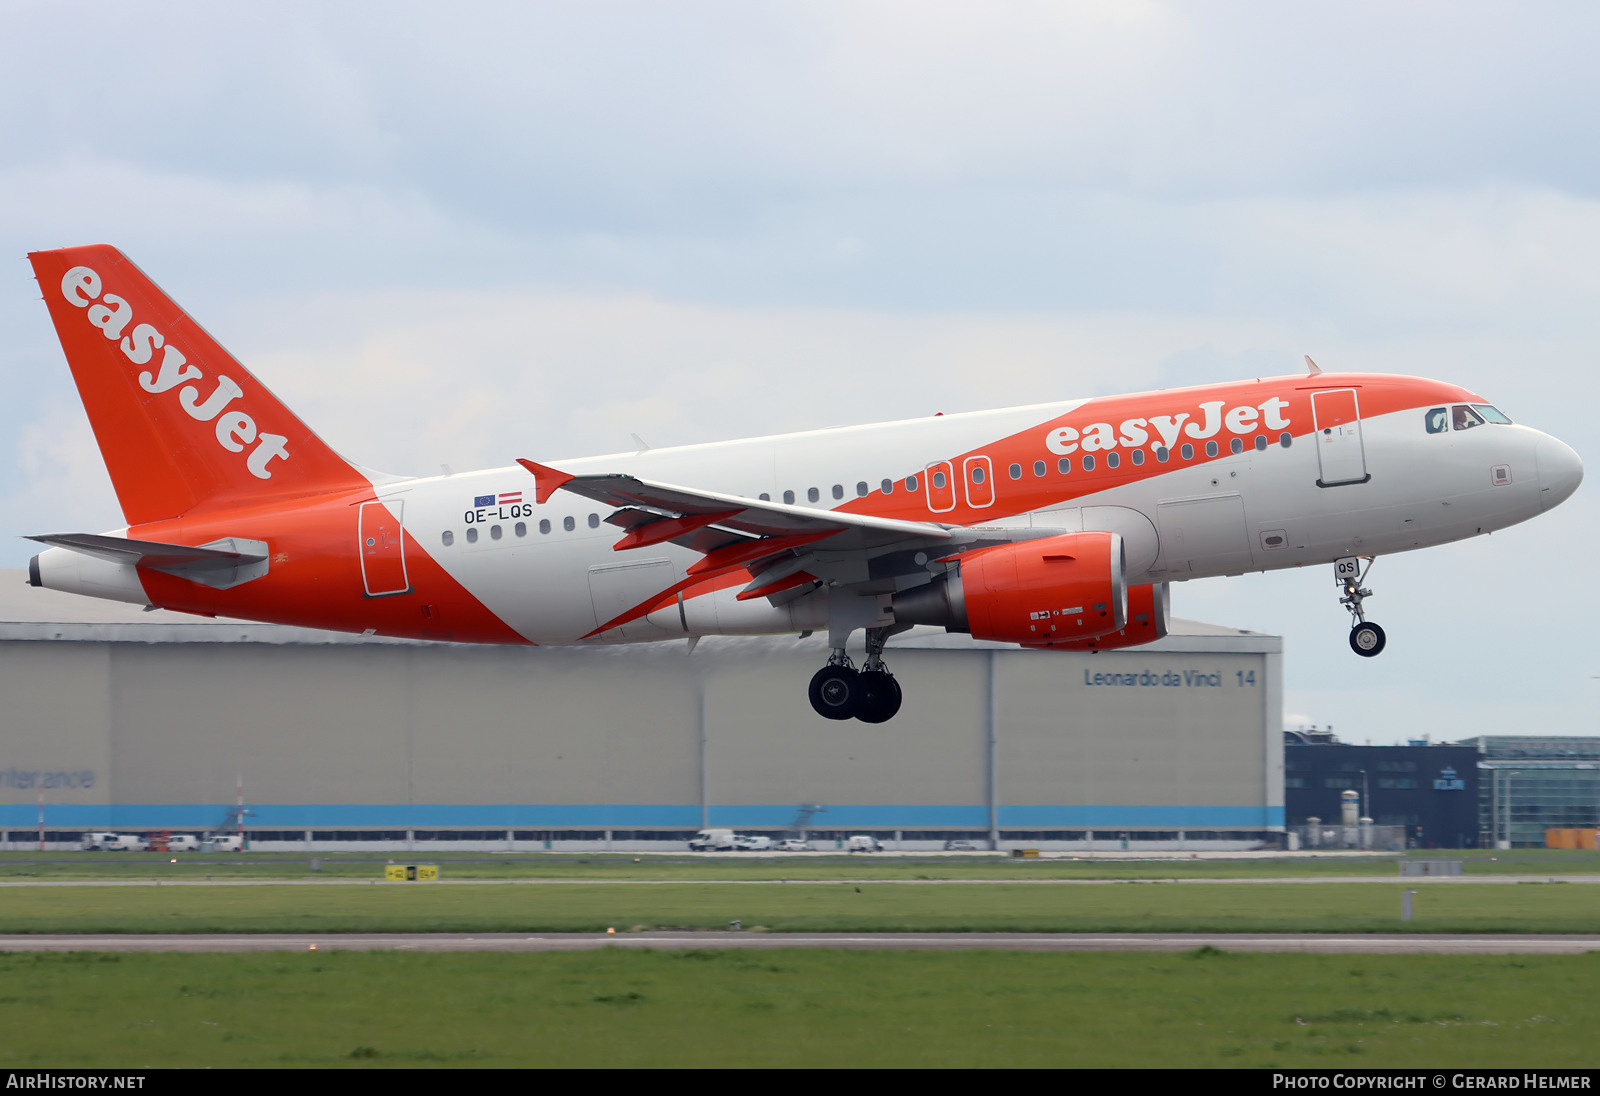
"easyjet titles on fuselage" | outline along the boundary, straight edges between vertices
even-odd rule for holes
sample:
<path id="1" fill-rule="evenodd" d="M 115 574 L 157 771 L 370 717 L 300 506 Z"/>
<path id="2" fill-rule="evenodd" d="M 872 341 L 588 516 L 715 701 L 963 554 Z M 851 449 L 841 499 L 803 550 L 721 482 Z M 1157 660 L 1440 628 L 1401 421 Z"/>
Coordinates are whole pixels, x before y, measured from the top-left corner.
<path id="1" fill-rule="evenodd" d="M 1085 453 L 1120 448 L 1140 448 L 1148 443 L 1153 448 L 1174 449 L 1181 436 L 1201 441 L 1216 436 L 1224 427 L 1233 434 L 1243 435 L 1262 430 L 1280 431 L 1289 429 L 1292 420 L 1282 412 L 1290 406 L 1288 401 L 1275 396 L 1254 405 L 1240 404 L 1223 411 L 1226 400 L 1205 401 L 1198 404 L 1199 416 L 1184 413 L 1124 419 L 1115 428 L 1110 422 L 1096 422 L 1083 427 L 1060 426 L 1049 430 L 1045 438 L 1045 446 L 1058 456 L 1067 456 L 1081 448 Z"/>
<path id="2" fill-rule="evenodd" d="M 201 381 L 204 373 L 150 323 L 138 323 L 126 337 L 122 333 L 133 319 L 133 308 L 119 295 L 102 292 L 102 278 L 93 268 L 75 265 L 64 274 L 60 286 L 63 297 L 75 307 L 87 309 L 86 319 L 112 341 L 120 340 L 121 353 L 135 366 L 150 363 L 157 348 L 163 351 L 157 372 L 142 371 L 137 380 L 143 390 L 155 394 L 168 392 L 184 381 Z M 178 390 L 177 399 L 187 414 L 200 422 L 216 421 L 215 434 L 217 443 L 228 452 L 241 453 L 254 442 L 245 464 L 252 475 L 263 480 L 271 479 L 270 460 L 288 457 L 287 436 L 261 431 L 250 414 L 235 410 L 224 413 L 229 404 L 245 395 L 243 389 L 227 375 L 217 374 L 215 389 L 202 402 L 199 389 L 190 383 Z"/>

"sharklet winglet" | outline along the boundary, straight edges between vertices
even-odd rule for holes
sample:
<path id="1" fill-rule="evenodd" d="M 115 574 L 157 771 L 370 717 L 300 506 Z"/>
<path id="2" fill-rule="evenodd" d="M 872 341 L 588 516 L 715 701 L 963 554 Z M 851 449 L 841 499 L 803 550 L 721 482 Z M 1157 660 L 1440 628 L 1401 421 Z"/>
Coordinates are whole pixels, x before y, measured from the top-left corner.
<path id="1" fill-rule="evenodd" d="M 574 474 L 563 472 L 519 457 L 516 461 L 535 476 L 535 497 L 538 504 L 543 505 L 554 492 L 567 483 L 576 478 Z"/>

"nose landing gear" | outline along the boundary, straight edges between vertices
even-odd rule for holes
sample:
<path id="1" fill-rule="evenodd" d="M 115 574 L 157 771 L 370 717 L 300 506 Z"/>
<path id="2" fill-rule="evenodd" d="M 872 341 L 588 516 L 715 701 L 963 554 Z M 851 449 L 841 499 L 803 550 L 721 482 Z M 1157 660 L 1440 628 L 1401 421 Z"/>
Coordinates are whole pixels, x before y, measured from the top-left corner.
<path id="1" fill-rule="evenodd" d="M 1348 557 L 1335 562 L 1336 581 L 1343 587 L 1344 595 L 1339 601 L 1351 614 L 1353 625 L 1348 639 L 1351 649 L 1361 657 L 1373 657 L 1381 653 L 1386 644 L 1386 636 L 1381 626 L 1366 620 L 1363 609 L 1364 599 L 1372 595 L 1372 591 L 1364 587 L 1363 583 L 1375 559 L 1368 556 L 1366 566 L 1362 569 L 1360 557 Z"/>
<path id="2" fill-rule="evenodd" d="M 833 650 L 827 664 L 812 677 L 808 691 L 812 709 L 825 718 L 839 720 L 854 718 L 867 723 L 884 723 L 898 713 L 902 702 L 901 688 L 882 660 L 882 651 L 889 636 L 903 627 L 884 627 L 866 629 L 867 658 L 859 672 L 841 647 Z"/>

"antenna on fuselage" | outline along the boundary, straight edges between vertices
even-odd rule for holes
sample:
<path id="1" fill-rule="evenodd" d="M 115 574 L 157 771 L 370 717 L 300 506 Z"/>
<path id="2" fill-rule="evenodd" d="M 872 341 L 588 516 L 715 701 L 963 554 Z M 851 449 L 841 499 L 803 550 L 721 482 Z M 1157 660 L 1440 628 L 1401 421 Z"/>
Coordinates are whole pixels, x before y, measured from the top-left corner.
<path id="1" fill-rule="evenodd" d="M 1321 369 L 1308 354 L 1303 356 L 1308 368 L 1309 375 L 1317 375 L 1322 373 Z"/>

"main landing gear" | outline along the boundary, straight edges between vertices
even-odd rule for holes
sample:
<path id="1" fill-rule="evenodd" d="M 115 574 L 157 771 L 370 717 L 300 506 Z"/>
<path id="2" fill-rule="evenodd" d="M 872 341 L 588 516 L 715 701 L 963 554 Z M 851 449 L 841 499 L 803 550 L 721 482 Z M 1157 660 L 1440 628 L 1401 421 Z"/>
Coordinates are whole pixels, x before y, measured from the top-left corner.
<path id="1" fill-rule="evenodd" d="M 867 723 L 884 723 L 899 711 L 902 701 L 901 688 L 882 660 L 882 650 L 890 634 L 901 629 L 884 627 L 866 629 L 867 657 L 861 669 L 857 670 L 841 646 L 833 650 L 828 663 L 813 676 L 809 688 L 809 697 L 814 710 L 825 718 L 840 720 L 854 718 Z"/>
<path id="2" fill-rule="evenodd" d="M 1346 607 L 1352 616 L 1353 624 L 1349 637 L 1350 648 L 1361 657 L 1373 657 L 1381 653 L 1387 643 L 1384 631 L 1379 625 L 1366 620 L 1363 609 L 1364 598 L 1373 595 L 1370 589 L 1364 588 L 1363 583 L 1375 560 L 1369 557 L 1363 570 L 1360 557 L 1349 557 L 1335 562 L 1336 581 L 1342 586 L 1345 596 L 1340 599 L 1340 604 Z"/>

